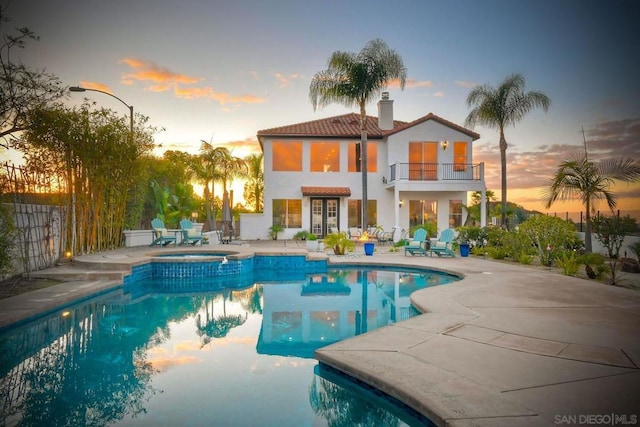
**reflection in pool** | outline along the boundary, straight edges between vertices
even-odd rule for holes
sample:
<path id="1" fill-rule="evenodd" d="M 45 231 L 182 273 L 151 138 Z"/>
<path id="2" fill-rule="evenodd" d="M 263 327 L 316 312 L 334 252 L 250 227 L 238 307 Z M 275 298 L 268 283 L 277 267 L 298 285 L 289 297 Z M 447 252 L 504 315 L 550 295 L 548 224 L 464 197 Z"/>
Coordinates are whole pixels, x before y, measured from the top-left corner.
<path id="1" fill-rule="evenodd" d="M 453 276 L 400 270 L 349 268 L 288 280 L 285 274 L 257 276 L 251 285 L 237 289 L 230 283 L 199 286 L 197 292 L 186 292 L 180 282 L 149 281 L 124 288 L 65 309 L 28 324 L 0 332 L 0 387 L 3 392 L 0 425 L 279 425 L 424 425 L 427 420 L 318 363 L 312 356 L 316 348 L 407 318 L 415 313 L 409 303 L 409 294 L 415 290 L 456 280 Z"/>

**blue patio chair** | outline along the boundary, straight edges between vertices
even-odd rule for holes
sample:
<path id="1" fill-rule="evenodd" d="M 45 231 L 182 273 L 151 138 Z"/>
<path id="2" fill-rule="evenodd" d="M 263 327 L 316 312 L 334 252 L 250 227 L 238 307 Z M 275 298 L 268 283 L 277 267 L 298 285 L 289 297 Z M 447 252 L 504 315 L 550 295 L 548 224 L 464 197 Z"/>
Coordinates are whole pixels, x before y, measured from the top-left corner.
<path id="1" fill-rule="evenodd" d="M 452 243 L 455 237 L 455 233 L 453 229 L 445 229 L 440 235 L 437 242 L 431 244 L 429 250 L 429 254 L 431 257 L 434 253 L 439 256 L 446 256 L 455 257 L 455 254 L 452 248 Z"/>
<path id="2" fill-rule="evenodd" d="M 413 237 L 404 247 L 405 251 L 404 254 L 410 253 L 413 257 L 416 253 L 427 256 L 427 248 L 426 244 L 427 232 L 425 229 L 420 228 L 415 231 Z"/>
<path id="3" fill-rule="evenodd" d="M 180 225 L 182 236 L 181 245 L 188 245 L 186 244 L 195 245 L 198 243 L 202 244 L 203 237 L 202 232 L 198 231 L 193 227 L 193 223 L 188 219 L 184 219 L 180 221 Z"/>
<path id="4" fill-rule="evenodd" d="M 160 218 L 156 218 L 151 221 L 151 223 L 153 230 L 153 240 L 150 246 L 166 246 L 170 244 L 176 245 L 177 239 L 175 235 L 171 236 L 169 235 L 164 223 Z"/>

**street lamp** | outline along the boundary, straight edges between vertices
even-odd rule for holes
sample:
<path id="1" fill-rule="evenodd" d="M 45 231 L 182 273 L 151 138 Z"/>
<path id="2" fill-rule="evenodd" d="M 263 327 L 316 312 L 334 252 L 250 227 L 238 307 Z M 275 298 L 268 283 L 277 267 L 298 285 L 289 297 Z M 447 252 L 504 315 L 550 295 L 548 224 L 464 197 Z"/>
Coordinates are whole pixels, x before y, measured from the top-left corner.
<path id="1" fill-rule="evenodd" d="M 131 143 L 133 143 L 133 139 L 134 135 L 133 131 L 134 121 L 134 114 L 133 107 L 125 102 L 120 98 L 108 92 L 97 89 L 85 88 L 77 86 L 68 87 L 70 92 L 79 92 L 92 91 L 102 93 L 110 96 L 116 99 L 129 108 L 130 114 L 130 133 Z"/>

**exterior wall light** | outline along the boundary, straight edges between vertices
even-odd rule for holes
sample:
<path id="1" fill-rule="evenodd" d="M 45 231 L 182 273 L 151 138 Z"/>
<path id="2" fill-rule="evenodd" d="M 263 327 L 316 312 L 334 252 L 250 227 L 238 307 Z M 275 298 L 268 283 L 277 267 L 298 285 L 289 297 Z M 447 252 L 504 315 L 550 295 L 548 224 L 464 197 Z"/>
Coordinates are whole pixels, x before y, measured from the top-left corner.
<path id="1" fill-rule="evenodd" d="M 450 143 L 446 140 L 442 141 L 441 142 L 441 146 L 443 150 L 446 150 L 449 144 Z"/>

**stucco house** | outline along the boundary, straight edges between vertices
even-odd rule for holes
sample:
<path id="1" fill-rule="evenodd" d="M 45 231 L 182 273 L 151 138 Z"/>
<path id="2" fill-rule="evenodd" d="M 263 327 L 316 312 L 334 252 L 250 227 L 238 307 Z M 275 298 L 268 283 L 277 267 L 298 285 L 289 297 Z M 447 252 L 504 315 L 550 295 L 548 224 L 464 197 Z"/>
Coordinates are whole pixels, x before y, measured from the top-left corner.
<path id="1" fill-rule="evenodd" d="M 467 192 L 480 191 L 485 201 L 484 163 L 473 164 L 473 142 L 479 138 L 479 134 L 430 113 L 411 122 L 398 121 L 393 119 L 393 102 L 385 91 L 378 103 L 378 117 L 367 116 L 368 177 L 367 181 L 368 217 L 366 224 L 362 224 L 362 178 L 360 163 L 360 142 L 359 115 L 354 113 L 257 131 L 257 136 L 264 154 L 264 214 L 242 214 L 241 219 L 242 239 L 269 239 L 269 227 L 276 223 L 284 227 L 278 238 L 291 239 L 299 230 L 308 230 L 322 237 L 334 229 L 345 230 L 376 225 L 390 231 L 395 227 L 398 239 L 401 230 L 430 221 L 436 222 L 438 231 L 462 225 L 466 218 Z M 481 218 L 485 218 L 486 207 L 483 202 Z"/>

